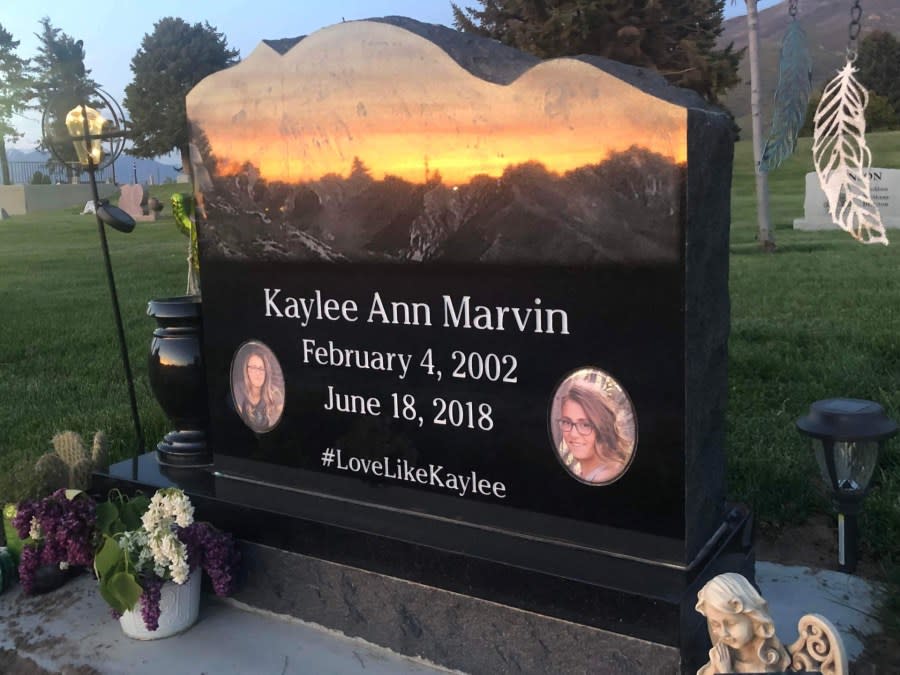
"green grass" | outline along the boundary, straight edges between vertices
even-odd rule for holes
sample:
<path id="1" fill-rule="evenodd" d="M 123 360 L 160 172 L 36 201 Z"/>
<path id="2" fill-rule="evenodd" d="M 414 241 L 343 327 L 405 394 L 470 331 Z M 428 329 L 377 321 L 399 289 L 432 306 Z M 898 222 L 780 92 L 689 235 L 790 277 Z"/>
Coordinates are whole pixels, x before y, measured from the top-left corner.
<path id="1" fill-rule="evenodd" d="M 793 425 L 815 399 L 836 396 L 868 398 L 883 402 L 892 418 L 900 417 L 900 230 L 890 231 L 895 241 L 890 247 L 860 245 L 841 232 L 794 232 L 791 221 L 803 215 L 804 174 L 811 169 L 809 139 L 803 139 L 796 157 L 770 176 L 771 208 L 778 249 L 774 254 L 762 253 L 756 243 L 753 161 L 748 141 L 737 144 L 733 188 L 731 267 L 732 327 L 730 350 L 728 437 L 728 489 L 731 498 L 749 503 L 764 524 L 802 523 L 815 510 L 829 511 L 809 449 Z M 29 489 L 28 468 L 47 449 L 54 432 L 70 427 L 86 436 L 98 428 L 108 431 L 116 457 L 126 457 L 135 444 L 94 219 L 71 210 L 21 217 L 0 223 L 0 396 L 0 499 L 19 498 Z M 111 231 L 109 237 L 147 446 L 151 448 L 166 430 L 166 420 L 149 392 L 145 365 L 153 323 L 144 313 L 149 298 L 182 293 L 186 274 L 186 241 L 168 216 L 156 224 L 140 224 L 130 236 Z M 895 440 L 882 460 L 863 521 L 865 545 L 871 555 L 900 561 L 900 444 Z M 869 136 L 876 166 L 900 167 L 900 131 Z M 152 191 L 166 204 L 177 186 L 159 186 Z"/>
<path id="2" fill-rule="evenodd" d="M 834 396 L 874 399 L 884 404 L 890 417 L 900 417 L 900 230 L 889 230 L 892 246 L 863 246 L 841 231 L 803 232 L 792 230 L 792 220 L 803 216 L 804 175 L 812 169 L 810 139 L 802 139 L 796 155 L 770 176 L 771 221 L 775 229 L 777 251 L 771 255 L 761 252 L 756 241 L 756 213 L 752 150 L 748 141 L 736 145 L 732 199 L 731 266 L 732 330 L 729 348 L 728 480 L 730 496 L 750 503 L 761 521 L 775 525 L 801 522 L 814 510 L 829 510 L 810 451 L 794 428 L 794 420 L 806 412 L 811 401 Z M 895 439 L 880 461 L 876 487 L 866 504 L 863 526 L 864 544 L 875 557 L 900 559 L 900 449 Z M 875 167 L 900 167 L 900 132 L 870 134 Z"/>
<path id="3" fill-rule="evenodd" d="M 17 216 L 0 224 L 0 350 L 0 501 L 21 498 L 33 490 L 30 469 L 37 456 L 51 449 L 50 440 L 55 432 L 71 428 L 87 438 L 100 428 L 108 433 L 114 458 L 128 457 L 136 444 L 96 222 L 92 216 L 79 214 L 79 207 L 65 210 Z M 108 229 L 108 240 L 146 444 L 152 448 L 165 431 L 166 419 L 149 391 L 146 362 L 154 321 L 145 315 L 149 298 L 184 293 L 187 239 L 179 233 L 170 215 L 154 223 L 141 223 L 128 235 Z M 186 186 L 159 186 L 151 191 L 167 205 L 171 193 Z"/>

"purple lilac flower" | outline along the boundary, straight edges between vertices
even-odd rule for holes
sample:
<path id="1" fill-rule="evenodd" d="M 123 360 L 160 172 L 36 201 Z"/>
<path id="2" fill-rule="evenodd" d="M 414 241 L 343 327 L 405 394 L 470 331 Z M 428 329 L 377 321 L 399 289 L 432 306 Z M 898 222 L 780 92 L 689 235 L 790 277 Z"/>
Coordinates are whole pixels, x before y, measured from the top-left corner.
<path id="1" fill-rule="evenodd" d="M 19 505 L 13 524 L 22 539 L 30 538 L 32 523 L 36 522 L 40 531 L 40 539 L 24 547 L 20 567 L 20 579 L 26 594 L 30 593 L 34 585 L 34 576 L 40 565 L 57 566 L 61 563 L 79 566 L 88 566 L 92 564 L 96 517 L 96 506 L 93 500 L 81 496 L 70 501 L 62 489 L 41 500 L 24 502 Z"/>
<path id="2" fill-rule="evenodd" d="M 25 594 L 30 596 L 34 587 L 35 577 L 37 570 L 40 566 L 40 557 L 38 551 L 33 546 L 25 546 L 22 550 L 19 563 L 19 578 Z"/>
<path id="3" fill-rule="evenodd" d="M 161 591 L 164 581 L 155 575 L 152 575 L 141 579 L 142 593 L 140 597 L 141 615 L 148 631 L 155 631 L 158 629 L 161 610 L 160 607 Z"/>
<path id="4" fill-rule="evenodd" d="M 218 596 L 227 596 L 234 592 L 240 559 L 240 555 L 231 535 L 217 530 L 207 523 L 196 522 L 187 527 L 179 529 L 178 536 L 187 548 L 189 564 L 193 568 L 198 565 L 209 575 L 215 592 Z"/>

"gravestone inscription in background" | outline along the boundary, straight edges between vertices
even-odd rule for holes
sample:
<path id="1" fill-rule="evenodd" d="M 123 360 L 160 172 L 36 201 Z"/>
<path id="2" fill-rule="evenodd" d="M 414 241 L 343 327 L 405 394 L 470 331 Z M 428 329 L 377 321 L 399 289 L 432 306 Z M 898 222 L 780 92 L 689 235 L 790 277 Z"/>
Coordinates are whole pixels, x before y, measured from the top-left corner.
<path id="1" fill-rule="evenodd" d="M 900 169 L 869 168 L 865 173 L 869 176 L 872 200 L 878 208 L 881 215 L 882 222 L 886 228 L 900 228 Z M 793 220 L 793 228 L 799 230 L 816 230 L 839 229 L 830 217 L 827 199 L 822 189 L 816 172 L 806 173 L 805 184 L 804 217 Z"/>
<path id="2" fill-rule="evenodd" d="M 403 20 L 340 23 L 300 40 L 264 41 L 243 63 L 205 79 L 187 97 L 198 193 L 205 352 L 210 406 L 210 435 L 218 472 L 289 487 L 324 504 L 307 516 L 412 541 L 424 541 L 445 526 L 470 527 L 473 535 L 439 545 L 535 568 L 544 564 L 522 552 L 492 550 L 490 531 L 684 565 L 712 538 L 723 519 L 723 425 L 727 328 L 727 239 L 731 144 L 726 117 L 645 72 L 598 59 L 540 60 L 454 31 Z M 612 413 L 601 426 L 618 437 L 620 460 L 615 470 L 586 475 L 574 464 L 577 436 L 566 442 L 560 430 L 562 397 L 577 379 Z M 265 412 L 247 405 L 244 371 L 270 372 L 277 365 L 280 385 L 269 390 Z M 243 357 L 252 343 L 266 347 L 252 364 Z M 598 570 L 567 570 L 573 578 L 591 578 Z M 348 516 L 350 510 L 370 508 L 373 515 Z"/>

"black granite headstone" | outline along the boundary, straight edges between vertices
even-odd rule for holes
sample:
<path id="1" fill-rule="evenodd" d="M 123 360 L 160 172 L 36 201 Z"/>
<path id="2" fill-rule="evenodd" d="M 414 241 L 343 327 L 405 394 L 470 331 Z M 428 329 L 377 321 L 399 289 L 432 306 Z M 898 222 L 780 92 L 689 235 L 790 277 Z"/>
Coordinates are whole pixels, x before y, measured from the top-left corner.
<path id="1" fill-rule="evenodd" d="M 308 521 L 585 584 L 684 604 L 683 592 L 729 534 L 724 498 L 724 417 L 728 323 L 727 256 L 732 139 L 729 118 L 649 72 L 596 58 L 540 60 L 486 40 L 401 18 L 339 24 L 302 39 L 263 42 L 243 63 L 201 81 L 187 98 L 199 212 L 204 338 L 217 497 L 243 501 Z"/>

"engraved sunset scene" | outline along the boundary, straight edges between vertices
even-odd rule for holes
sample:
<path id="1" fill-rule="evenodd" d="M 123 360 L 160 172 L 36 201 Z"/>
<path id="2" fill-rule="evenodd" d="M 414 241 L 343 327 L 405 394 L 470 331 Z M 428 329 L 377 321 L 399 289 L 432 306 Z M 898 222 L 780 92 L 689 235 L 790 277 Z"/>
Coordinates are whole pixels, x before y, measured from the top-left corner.
<path id="1" fill-rule="evenodd" d="M 573 58 L 527 63 L 508 81 L 490 81 L 468 71 L 435 41 L 390 23 L 363 21 L 336 25 L 299 40 L 262 42 L 244 62 L 204 79 L 186 98 L 192 134 L 192 162 L 205 216 L 200 227 L 203 257 L 266 259 L 576 263 L 673 260 L 677 259 L 686 161 L 686 110 L 647 94 L 591 64 Z"/>

